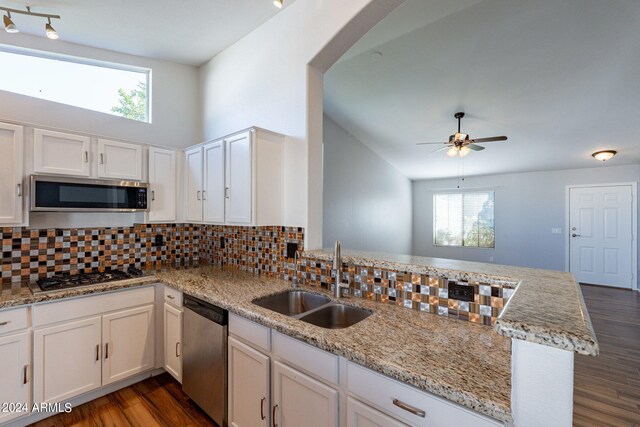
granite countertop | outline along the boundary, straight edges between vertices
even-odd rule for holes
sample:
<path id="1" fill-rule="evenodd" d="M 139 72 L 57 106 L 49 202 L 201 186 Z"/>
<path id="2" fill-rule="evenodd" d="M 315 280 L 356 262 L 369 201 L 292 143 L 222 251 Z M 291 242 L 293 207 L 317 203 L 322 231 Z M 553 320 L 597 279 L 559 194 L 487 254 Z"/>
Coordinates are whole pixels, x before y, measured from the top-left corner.
<path id="1" fill-rule="evenodd" d="M 579 286 L 572 274 L 565 272 L 444 259 L 348 250 L 343 249 L 341 253 L 343 262 L 377 268 L 406 271 L 421 274 L 433 274 L 455 279 L 481 281 L 498 284 L 517 284 L 517 288 L 495 323 L 494 329 L 498 334 L 592 356 L 599 355 L 599 346 Z M 303 257 L 329 261 L 334 257 L 331 250 L 304 251 Z"/>
<path id="2" fill-rule="evenodd" d="M 239 315 L 411 385 L 502 421 L 512 422 L 510 406 L 511 380 L 510 376 L 511 342 L 488 327 L 357 298 L 343 298 L 340 302 L 370 310 L 374 313 L 366 319 L 346 329 L 336 330 L 324 329 L 252 304 L 254 299 L 291 290 L 290 282 L 229 268 L 202 266 L 189 268 L 161 270 L 150 276 L 50 293 L 32 294 L 25 285 L 12 293 L 1 293 L 0 308 L 47 301 L 133 287 L 160 281 L 174 288 L 228 310 Z M 325 295 L 333 299 L 328 291 L 304 286 L 304 290 Z"/>

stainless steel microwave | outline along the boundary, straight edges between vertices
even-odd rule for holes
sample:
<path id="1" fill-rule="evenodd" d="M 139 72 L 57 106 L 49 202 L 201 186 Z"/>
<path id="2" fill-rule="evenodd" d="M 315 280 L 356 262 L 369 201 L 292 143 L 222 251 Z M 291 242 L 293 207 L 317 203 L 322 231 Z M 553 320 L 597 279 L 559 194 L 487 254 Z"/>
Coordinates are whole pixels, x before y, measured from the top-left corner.
<path id="1" fill-rule="evenodd" d="M 75 178 L 46 175 L 32 175 L 30 182 L 30 211 L 66 211 L 89 212 L 126 212 L 147 211 L 147 200 L 148 184 L 139 182 L 115 180 L 103 180 L 84 178 Z"/>

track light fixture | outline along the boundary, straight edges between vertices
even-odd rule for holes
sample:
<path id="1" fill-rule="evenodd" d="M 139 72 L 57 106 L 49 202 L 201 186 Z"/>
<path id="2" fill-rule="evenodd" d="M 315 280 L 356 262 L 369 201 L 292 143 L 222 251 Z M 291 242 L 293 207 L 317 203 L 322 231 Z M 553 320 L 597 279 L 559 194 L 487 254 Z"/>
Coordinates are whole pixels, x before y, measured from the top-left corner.
<path id="1" fill-rule="evenodd" d="M 51 19 L 60 19 L 62 18 L 58 15 L 39 13 L 32 12 L 29 6 L 25 7 L 27 11 L 0 6 L 0 10 L 7 12 L 3 19 L 5 31 L 9 33 L 17 33 L 20 31 L 11 19 L 11 13 L 46 18 L 47 22 L 45 26 L 45 32 L 47 37 L 54 40 L 59 38 L 58 34 L 51 24 Z"/>
<path id="2" fill-rule="evenodd" d="M 274 0 L 273 3 L 276 7 L 281 9 L 283 6 L 284 0 Z"/>

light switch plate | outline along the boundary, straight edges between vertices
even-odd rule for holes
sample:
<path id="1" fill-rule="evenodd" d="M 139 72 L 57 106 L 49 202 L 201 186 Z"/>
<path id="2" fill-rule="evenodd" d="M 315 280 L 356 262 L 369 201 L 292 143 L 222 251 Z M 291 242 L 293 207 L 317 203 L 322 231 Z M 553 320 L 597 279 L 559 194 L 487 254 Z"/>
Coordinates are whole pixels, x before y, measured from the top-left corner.
<path id="1" fill-rule="evenodd" d="M 552 228 L 551 231 L 552 234 L 562 234 L 562 228 Z"/>

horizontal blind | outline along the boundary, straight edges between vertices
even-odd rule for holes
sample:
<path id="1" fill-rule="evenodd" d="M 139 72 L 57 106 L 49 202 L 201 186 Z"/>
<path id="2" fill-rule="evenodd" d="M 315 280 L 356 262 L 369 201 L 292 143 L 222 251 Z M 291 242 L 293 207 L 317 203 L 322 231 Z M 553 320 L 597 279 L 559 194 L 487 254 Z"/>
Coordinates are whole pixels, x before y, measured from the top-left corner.
<path id="1" fill-rule="evenodd" d="M 434 194 L 434 244 L 445 246 L 461 246 L 491 248 L 495 247 L 494 212 L 494 192 L 475 192 L 468 193 Z"/>

